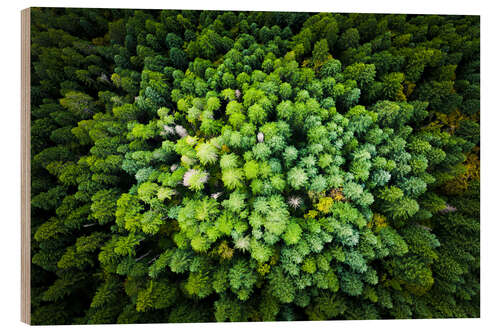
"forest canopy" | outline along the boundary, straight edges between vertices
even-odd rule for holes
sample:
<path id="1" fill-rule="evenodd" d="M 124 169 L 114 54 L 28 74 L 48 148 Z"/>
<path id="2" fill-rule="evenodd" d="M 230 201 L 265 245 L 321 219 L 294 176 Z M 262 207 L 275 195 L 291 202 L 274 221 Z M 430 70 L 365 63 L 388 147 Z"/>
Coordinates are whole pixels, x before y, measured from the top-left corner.
<path id="1" fill-rule="evenodd" d="M 480 252 L 479 229 L 480 105 L 479 16 L 153 10 L 33 8 L 31 14 L 31 127 L 32 325 L 184 322 L 424 318 L 467 318 L 480 316 Z"/>

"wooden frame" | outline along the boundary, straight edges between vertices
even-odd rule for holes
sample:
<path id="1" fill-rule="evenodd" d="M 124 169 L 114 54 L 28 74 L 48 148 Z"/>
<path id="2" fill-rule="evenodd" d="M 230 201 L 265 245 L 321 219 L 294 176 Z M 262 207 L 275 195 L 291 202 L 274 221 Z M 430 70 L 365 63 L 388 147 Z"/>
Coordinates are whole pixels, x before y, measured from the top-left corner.
<path id="1" fill-rule="evenodd" d="M 31 203 L 30 205 L 31 189 L 31 185 L 30 168 L 31 164 L 30 143 L 30 134 L 31 128 L 30 123 L 31 119 L 30 114 L 31 107 L 30 98 L 30 74 L 31 66 L 30 55 L 31 31 L 30 27 L 31 23 L 30 8 L 21 11 L 21 321 L 30 325 L 31 313 L 30 273 L 31 255 L 30 253 L 31 249 L 30 244 L 31 238 L 30 225 Z"/>

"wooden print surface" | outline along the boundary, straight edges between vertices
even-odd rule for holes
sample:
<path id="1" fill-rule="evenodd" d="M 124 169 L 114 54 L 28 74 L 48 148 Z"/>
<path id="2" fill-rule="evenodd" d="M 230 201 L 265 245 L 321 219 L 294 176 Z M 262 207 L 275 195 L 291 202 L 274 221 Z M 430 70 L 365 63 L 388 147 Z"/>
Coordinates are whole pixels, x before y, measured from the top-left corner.
<path id="1" fill-rule="evenodd" d="M 32 8 L 23 12 L 22 107 L 22 321 L 35 325 L 340 320 L 447 318 L 476 318 L 480 316 L 480 17 L 465 15 L 429 15 L 218 11 L 70 8 Z"/>

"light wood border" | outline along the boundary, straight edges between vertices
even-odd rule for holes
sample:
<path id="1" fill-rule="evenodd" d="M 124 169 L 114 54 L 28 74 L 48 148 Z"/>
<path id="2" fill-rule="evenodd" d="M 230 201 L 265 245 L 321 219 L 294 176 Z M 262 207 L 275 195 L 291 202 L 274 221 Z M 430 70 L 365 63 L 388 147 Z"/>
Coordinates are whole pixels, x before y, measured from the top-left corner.
<path id="1" fill-rule="evenodd" d="M 30 56 L 31 30 L 31 22 L 30 7 L 21 11 L 21 321 L 30 325 L 31 315 L 31 295 L 30 290 L 31 285 L 30 280 L 31 248 L 30 244 L 31 238 L 30 218 L 31 212 L 31 205 L 30 201 L 31 193 L 31 183 L 30 170 L 31 165 L 30 142 L 31 120 L 30 113 L 31 109 L 30 92 L 30 82 L 31 60 Z"/>

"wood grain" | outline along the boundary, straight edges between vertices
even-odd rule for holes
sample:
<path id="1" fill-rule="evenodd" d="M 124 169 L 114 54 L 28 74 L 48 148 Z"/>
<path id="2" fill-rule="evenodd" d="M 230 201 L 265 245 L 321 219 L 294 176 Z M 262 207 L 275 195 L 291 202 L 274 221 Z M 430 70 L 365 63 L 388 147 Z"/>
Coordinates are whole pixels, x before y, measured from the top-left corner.
<path id="1" fill-rule="evenodd" d="M 31 255 L 30 243 L 31 239 L 30 223 L 31 205 L 30 201 L 31 193 L 31 184 L 30 167 L 31 163 L 30 144 L 30 123 L 31 119 L 30 114 L 31 105 L 30 98 L 30 71 L 31 67 L 30 56 L 30 46 L 31 40 L 30 35 L 31 29 L 31 23 L 30 8 L 21 11 L 21 321 L 30 325 L 31 313 L 30 273 Z"/>

